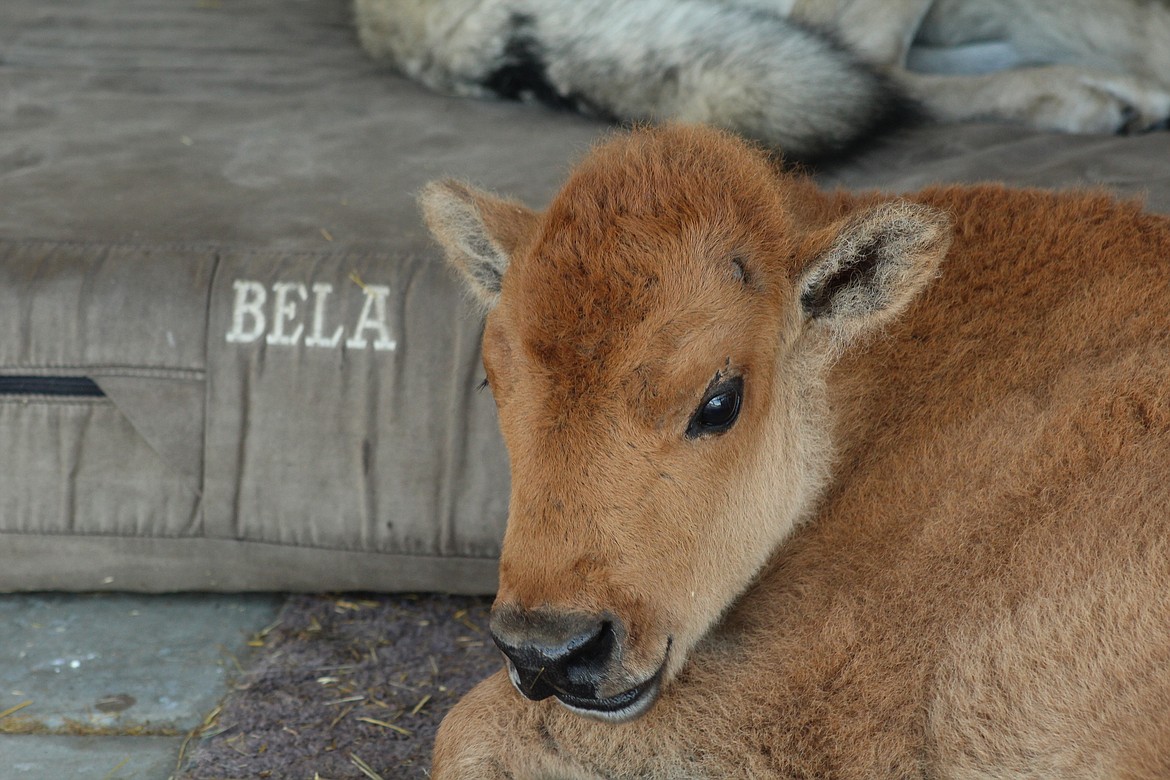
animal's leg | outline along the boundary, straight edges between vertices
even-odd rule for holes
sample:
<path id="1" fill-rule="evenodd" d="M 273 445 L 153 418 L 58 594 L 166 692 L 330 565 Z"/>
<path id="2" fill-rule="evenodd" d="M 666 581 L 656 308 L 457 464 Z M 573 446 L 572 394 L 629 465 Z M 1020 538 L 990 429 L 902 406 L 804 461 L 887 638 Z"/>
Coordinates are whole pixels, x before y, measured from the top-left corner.
<path id="1" fill-rule="evenodd" d="M 520 699 L 501 671 L 479 684 L 456 705 L 444 719 L 436 736 L 431 777 L 435 780 L 510 780 L 550 773 L 554 770 L 555 752 L 540 742 L 540 719 L 536 714 L 536 708 Z"/>
<path id="2" fill-rule="evenodd" d="M 766 12 L 781 17 L 788 17 L 816 29 L 830 31 L 836 40 L 846 45 L 851 52 L 877 67 L 892 67 L 904 64 L 908 50 L 915 38 L 924 18 L 935 0 L 717 0 L 727 5 Z"/>
<path id="3" fill-rule="evenodd" d="M 931 8 L 933 0 L 794 0 L 791 15 L 795 19 L 821 29 L 830 30 L 837 39 L 866 61 L 879 68 L 894 68 L 902 65 L 922 23 Z M 762 0 L 752 0 L 758 4 Z"/>
<path id="4" fill-rule="evenodd" d="M 1061 65 L 1008 70 L 979 76 L 939 76 L 904 71 L 896 75 L 908 91 L 939 119 L 949 121 L 992 119 L 1020 122 L 1042 129 L 1081 133 L 1109 133 L 1142 131 L 1166 127 L 1170 112 L 1170 90 L 1153 81 L 1136 77 Z"/>
<path id="5" fill-rule="evenodd" d="M 1170 85 L 1170 3 L 1165 0 L 937 0 L 923 22 L 918 40 L 933 45 L 957 45 L 981 40 L 1000 39 L 1010 42 L 1025 60 L 1034 63 L 1070 63 L 1140 76 Z"/>
<path id="6" fill-rule="evenodd" d="M 687 753 L 701 754 L 703 734 L 694 727 L 701 717 L 677 717 L 668 696 L 657 703 L 650 713 L 629 724 L 600 723 L 569 712 L 551 699 L 535 703 L 521 698 L 502 671 L 476 686 L 445 718 L 436 737 L 432 780 L 600 780 L 617 777 L 645 777 L 696 780 L 737 777 L 735 768 L 703 767 L 700 759 Z"/>

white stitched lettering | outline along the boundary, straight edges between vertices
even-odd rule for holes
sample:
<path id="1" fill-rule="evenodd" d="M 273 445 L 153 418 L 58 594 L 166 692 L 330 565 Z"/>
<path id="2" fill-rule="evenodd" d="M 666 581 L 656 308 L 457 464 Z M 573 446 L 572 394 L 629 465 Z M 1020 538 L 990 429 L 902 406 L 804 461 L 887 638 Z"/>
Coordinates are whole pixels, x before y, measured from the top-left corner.
<path id="1" fill-rule="evenodd" d="M 267 297 L 267 293 L 263 285 L 257 282 L 245 280 L 237 280 L 232 284 L 236 292 L 233 309 L 233 326 L 226 336 L 226 340 L 231 343 L 247 343 L 257 340 L 264 333 L 266 326 L 266 319 L 262 309 Z M 250 330 L 245 327 L 246 318 L 250 316 L 252 320 Z"/>
<path id="2" fill-rule="evenodd" d="M 265 343 L 273 347 L 302 345 L 315 348 L 338 348 L 341 344 L 350 349 L 365 349 L 371 347 L 376 351 L 394 351 L 398 345 L 391 335 L 388 314 L 389 286 L 362 283 L 363 304 L 346 341 L 347 325 L 337 323 L 336 315 L 330 316 L 334 287 L 331 283 L 317 282 L 308 286 L 302 282 L 276 281 L 268 285 L 252 280 L 235 280 L 231 328 L 225 336 L 227 342 L 242 344 L 255 342 L 263 338 Z"/>
<path id="3" fill-rule="evenodd" d="M 312 287 L 314 298 L 314 310 L 312 332 L 305 340 L 305 345 L 311 347 L 320 347 L 333 348 L 338 345 L 344 334 L 344 327 L 339 325 L 330 338 L 324 338 L 326 302 L 327 298 L 333 291 L 333 284 L 323 283 L 314 283 Z"/>
<path id="4" fill-rule="evenodd" d="M 275 299 L 273 306 L 272 331 L 267 337 L 267 343 L 271 345 L 284 345 L 291 346 L 298 343 L 304 330 L 304 324 L 298 324 L 291 334 L 286 334 L 284 329 L 287 322 L 296 318 L 297 314 L 297 305 L 295 301 L 288 300 L 288 293 L 293 290 L 302 301 L 307 301 L 307 292 L 304 284 L 289 282 L 278 282 L 273 284 Z"/>
<path id="5" fill-rule="evenodd" d="M 386 303 L 390 290 L 386 286 L 366 284 L 362 289 L 367 297 L 351 338 L 346 342 L 346 346 L 352 349 L 363 349 L 368 345 L 363 332 L 368 329 L 376 330 L 377 338 L 372 344 L 376 351 L 396 350 L 396 342 L 391 338 L 386 318 Z"/>

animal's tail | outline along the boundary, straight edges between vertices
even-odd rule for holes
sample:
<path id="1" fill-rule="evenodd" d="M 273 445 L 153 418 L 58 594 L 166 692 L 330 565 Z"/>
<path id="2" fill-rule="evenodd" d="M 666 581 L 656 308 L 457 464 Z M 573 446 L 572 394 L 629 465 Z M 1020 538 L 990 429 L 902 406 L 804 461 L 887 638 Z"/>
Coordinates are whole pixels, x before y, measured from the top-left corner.
<path id="1" fill-rule="evenodd" d="M 911 104 L 890 83 L 823 34 L 802 27 L 781 16 L 711 0 L 356 0 L 358 28 L 363 45 L 375 56 L 389 57 L 404 73 L 439 91 L 462 95 L 532 100 L 620 121 L 667 120 L 702 122 L 722 127 L 780 149 L 787 157 L 809 161 L 841 154 L 913 117 Z"/>

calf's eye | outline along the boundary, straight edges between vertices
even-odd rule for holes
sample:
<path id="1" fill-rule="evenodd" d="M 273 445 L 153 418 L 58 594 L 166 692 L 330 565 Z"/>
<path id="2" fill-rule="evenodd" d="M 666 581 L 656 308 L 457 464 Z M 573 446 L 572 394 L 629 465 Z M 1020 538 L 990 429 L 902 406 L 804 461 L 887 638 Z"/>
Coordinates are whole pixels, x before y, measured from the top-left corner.
<path id="1" fill-rule="evenodd" d="M 742 377 L 734 377 L 715 386 L 707 395 L 693 416 L 686 433 L 687 438 L 696 438 L 700 436 L 724 432 L 733 426 L 738 416 L 742 404 L 743 384 Z"/>

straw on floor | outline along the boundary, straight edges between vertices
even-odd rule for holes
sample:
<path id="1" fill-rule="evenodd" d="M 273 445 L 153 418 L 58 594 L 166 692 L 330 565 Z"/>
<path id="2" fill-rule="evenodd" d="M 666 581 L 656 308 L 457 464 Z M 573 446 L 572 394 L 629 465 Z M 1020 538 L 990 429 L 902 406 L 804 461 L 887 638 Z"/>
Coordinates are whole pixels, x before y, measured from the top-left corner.
<path id="1" fill-rule="evenodd" d="M 427 777 L 433 736 L 443 715 L 476 682 L 500 667 L 500 657 L 486 631 L 490 599 L 447 596 L 329 596 L 291 595 L 276 622 L 250 640 L 256 653 L 239 666 L 232 692 L 187 740 L 175 780 L 228 780 L 262 778 L 320 780 L 404 780 Z"/>

